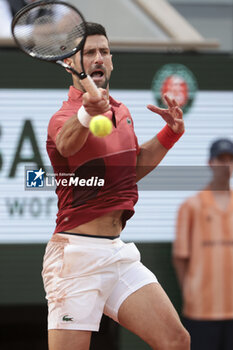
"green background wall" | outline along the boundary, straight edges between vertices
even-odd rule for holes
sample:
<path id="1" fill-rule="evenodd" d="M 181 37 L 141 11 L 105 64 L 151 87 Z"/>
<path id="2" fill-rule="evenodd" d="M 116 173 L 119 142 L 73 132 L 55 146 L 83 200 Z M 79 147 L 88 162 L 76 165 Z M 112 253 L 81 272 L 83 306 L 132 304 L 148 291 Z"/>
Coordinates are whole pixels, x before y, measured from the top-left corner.
<path id="1" fill-rule="evenodd" d="M 113 59 L 114 69 L 111 82 L 111 88 L 118 89 L 150 89 L 152 79 L 158 68 L 167 63 L 181 63 L 187 66 L 196 76 L 200 90 L 233 90 L 233 55 L 227 54 L 200 54 L 191 52 L 183 54 L 161 53 L 141 53 L 113 52 Z M 2 48 L 0 51 L 0 66 L 1 71 L 0 88 L 66 88 L 70 83 L 70 76 L 60 67 L 54 64 L 36 60 L 29 57 L 15 49 L 6 49 Z"/>

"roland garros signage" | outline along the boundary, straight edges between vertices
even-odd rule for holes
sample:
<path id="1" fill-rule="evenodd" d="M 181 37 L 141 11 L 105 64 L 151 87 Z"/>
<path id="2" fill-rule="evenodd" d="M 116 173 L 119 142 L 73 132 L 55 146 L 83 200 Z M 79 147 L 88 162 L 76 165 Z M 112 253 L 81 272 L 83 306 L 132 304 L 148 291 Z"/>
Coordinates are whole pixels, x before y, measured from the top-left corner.
<path id="1" fill-rule="evenodd" d="M 159 69 L 156 73 L 153 79 L 152 84 L 152 89 L 156 103 L 160 107 L 165 107 L 165 104 L 163 103 L 162 96 L 166 93 L 172 98 L 176 99 L 179 105 L 182 109 L 184 113 L 187 113 L 193 102 L 197 88 L 197 82 L 195 77 L 191 71 L 185 66 L 181 64 L 166 64 Z"/>

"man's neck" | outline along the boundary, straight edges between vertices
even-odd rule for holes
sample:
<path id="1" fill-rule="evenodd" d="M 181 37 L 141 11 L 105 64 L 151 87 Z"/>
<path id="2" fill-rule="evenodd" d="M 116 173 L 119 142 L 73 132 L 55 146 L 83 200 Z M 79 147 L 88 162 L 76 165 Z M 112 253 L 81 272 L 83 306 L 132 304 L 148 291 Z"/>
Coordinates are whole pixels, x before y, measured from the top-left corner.
<path id="1" fill-rule="evenodd" d="M 230 189 L 230 181 L 217 181 L 213 179 L 209 185 L 210 186 L 208 186 L 210 190 L 215 191 L 225 192 L 228 191 L 229 193 Z"/>
<path id="2" fill-rule="evenodd" d="M 231 201 L 231 196 L 230 187 L 227 187 L 229 188 L 218 190 L 218 189 L 216 190 L 212 189 L 212 193 L 216 204 L 219 209 L 224 212 L 227 210 L 228 210 L 230 201 Z"/>

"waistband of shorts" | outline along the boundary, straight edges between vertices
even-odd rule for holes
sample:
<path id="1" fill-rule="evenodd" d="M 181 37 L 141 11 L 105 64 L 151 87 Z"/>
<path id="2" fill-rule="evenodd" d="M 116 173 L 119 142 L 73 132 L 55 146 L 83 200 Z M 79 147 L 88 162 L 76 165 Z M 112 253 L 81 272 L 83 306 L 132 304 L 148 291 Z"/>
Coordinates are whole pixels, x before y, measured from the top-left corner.
<path id="1" fill-rule="evenodd" d="M 55 242 L 67 243 L 74 244 L 93 244 L 108 245 L 112 245 L 118 243 L 116 242 L 121 242 L 121 240 L 119 236 L 113 239 L 105 238 L 107 237 L 102 237 L 98 236 L 98 237 L 88 235 L 76 235 L 60 232 L 53 235 L 50 241 Z"/>
<path id="2" fill-rule="evenodd" d="M 108 236 L 92 235 L 79 233 L 63 232 L 59 232 L 59 234 L 64 234 L 78 236 L 86 237 L 97 238 L 104 239 L 102 238 L 113 240 L 120 237 L 120 235 L 116 236 Z"/>

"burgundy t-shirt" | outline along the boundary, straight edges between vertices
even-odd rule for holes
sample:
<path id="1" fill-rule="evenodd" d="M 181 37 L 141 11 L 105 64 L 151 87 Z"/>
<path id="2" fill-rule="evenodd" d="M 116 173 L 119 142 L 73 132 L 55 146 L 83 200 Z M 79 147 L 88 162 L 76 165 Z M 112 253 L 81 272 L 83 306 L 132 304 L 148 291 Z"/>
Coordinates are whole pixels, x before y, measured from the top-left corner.
<path id="1" fill-rule="evenodd" d="M 124 210 L 122 218 L 123 228 L 126 222 L 134 213 L 134 206 L 138 199 L 138 192 L 136 182 L 136 162 L 137 156 L 140 151 L 134 130 L 131 116 L 126 106 L 110 97 L 110 103 L 115 114 L 108 112 L 105 115 L 112 120 L 114 124 L 112 133 L 105 137 L 99 138 L 90 133 L 84 145 L 77 153 L 72 156 L 65 158 L 57 151 L 55 143 L 56 138 L 64 123 L 72 116 L 77 113 L 82 104 L 82 92 L 72 86 L 69 91 L 68 100 L 64 102 L 60 110 L 51 117 L 48 128 L 47 150 L 52 165 L 58 181 L 65 178 L 69 184 L 70 174 L 73 174 L 73 178 L 77 178 L 81 181 L 77 185 L 72 182 L 70 186 L 66 186 L 58 185 L 56 191 L 58 198 L 58 209 L 55 233 L 71 229 L 75 227 L 88 222 L 109 212 L 116 210 Z M 86 180 L 86 186 L 82 185 Z"/>

